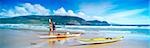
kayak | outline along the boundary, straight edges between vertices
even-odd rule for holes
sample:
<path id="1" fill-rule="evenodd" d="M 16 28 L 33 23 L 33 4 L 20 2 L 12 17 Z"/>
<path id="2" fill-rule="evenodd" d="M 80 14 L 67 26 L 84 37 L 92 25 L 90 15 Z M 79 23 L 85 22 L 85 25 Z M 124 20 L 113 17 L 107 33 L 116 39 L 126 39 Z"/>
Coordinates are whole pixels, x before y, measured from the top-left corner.
<path id="1" fill-rule="evenodd" d="M 38 37 L 43 38 L 60 38 L 73 37 L 80 36 L 80 33 L 76 34 L 75 32 L 74 34 L 69 32 L 68 31 L 62 34 L 63 33 L 57 33 L 55 29 L 56 29 L 55 26 L 55 25 L 52 20 L 52 18 L 50 18 L 49 21 L 49 30 L 48 35 L 41 35 Z"/>
<path id="2" fill-rule="evenodd" d="M 91 39 L 83 38 L 79 39 L 79 42 L 82 44 L 88 44 L 101 43 L 109 43 L 119 41 L 123 39 L 123 36 L 118 36 L 120 37 L 110 38 L 111 37 L 105 38 L 89 38 Z"/>
<path id="3" fill-rule="evenodd" d="M 43 38 L 63 38 L 72 37 L 76 37 L 82 35 L 80 34 L 55 34 L 53 35 L 42 35 L 38 37 Z"/>

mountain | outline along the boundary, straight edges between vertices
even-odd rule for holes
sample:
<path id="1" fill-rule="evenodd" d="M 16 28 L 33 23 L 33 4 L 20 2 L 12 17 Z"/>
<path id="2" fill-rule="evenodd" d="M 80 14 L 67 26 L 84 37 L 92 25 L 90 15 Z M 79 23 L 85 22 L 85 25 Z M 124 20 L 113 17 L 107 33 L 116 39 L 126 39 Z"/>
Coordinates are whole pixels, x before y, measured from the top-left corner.
<path id="1" fill-rule="evenodd" d="M 32 15 L 28 16 L 21 16 L 9 18 L 0 18 L 0 24 L 48 24 L 48 22 L 49 24 L 48 19 L 52 18 L 52 20 L 56 23 L 54 24 L 60 25 L 73 23 L 71 24 L 80 24 L 81 22 L 81 24 L 85 22 L 85 20 L 81 18 L 73 16 L 61 16 L 57 15 L 43 16 L 35 15 Z"/>
<path id="2" fill-rule="evenodd" d="M 109 24 L 105 21 L 95 21 L 97 20 L 91 21 L 87 21 L 81 18 L 74 16 L 68 16 L 54 15 L 45 16 L 35 15 L 31 15 L 27 16 L 20 16 L 8 18 L 0 18 L 0 24 L 48 24 L 48 22 L 49 24 L 48 19 L 52 18 L 53 22 L 55 22 L 56 25 L 107 25 Z"/>
<path id="3" fill-rule="evenodd" d="M 98 25 L 103 26 L 109 26 L 110 24 L 108 22 L 104 21 L 93 20 L 91 21 L 87 21 L 86 20 L 87 24 L 92 25 L 100 26 Z"/>

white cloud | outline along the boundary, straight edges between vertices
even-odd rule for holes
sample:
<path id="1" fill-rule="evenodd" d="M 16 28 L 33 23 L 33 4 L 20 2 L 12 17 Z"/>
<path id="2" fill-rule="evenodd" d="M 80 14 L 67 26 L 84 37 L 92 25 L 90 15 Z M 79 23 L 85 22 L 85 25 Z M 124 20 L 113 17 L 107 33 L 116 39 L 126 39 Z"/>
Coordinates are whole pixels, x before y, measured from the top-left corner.
<path id="1" fill-rule="evenodd" d="M 16 6 L 15 9 L 16 9 L 14 13 L 16 14 L 14 15 L 28 15 L 29 14 L 27 10 L 23 7 L 20 7 Z M 12 10 L 12 12 L 13 12 L 13 11 Z M 9 14 L 9 13 L 8 12 L 8 14 Z"/>
<path id="2" fill-rule="evenodd" d="M 124 10 L 125 11 L 120 10 L 113 12 L 109 12 L 113 10 L 110 10 L 116 7 L 116 5 L 114 5 L 108 2 L 108 3 L 92 4 L 84 4 L 80 6 L 80 12 L 76 12 L 76 13 L 72 10 L 66 10 L 62 7 L 56 10 L 53 10 L 53 14 L 54 13 L 53 15 L 63 15 L 74 16 L 80 17 L 86 20 L 93 20 L 108 21 L 109 23 L 113 23 L 128 24 L 150 24 L 150 18 L 147 16 L 139 14 L 143 12 L 147 9 L 144 8 L 140 9 Z M 7 9 L 3 9 L 2 8 L 3 12 L 0 12 L 0 15 L 7 16 L 14 16 L 29 15 L 50 15 L 50 11 L 51 10 L 47 9 L 39 4 L 34 4 L 26 3 L 24 4 L 19 5 L 21 6 L 16 6 L 12 9 L 6 10 Z"/>
<path id="3" fill-rule="evenodd" d="M 21 6 L 16 6 L 12 9 L 7 10 L 3 9 L 3 12 L 0 12 L 0 15 L 7 16 L 16 16 L 29 15 L 50 15 L 50 11 L 51 10 L 47 9 L 39 4 L 36 4 L 26 3 L 24 4 L 19 5 Z"/>
<path id="4" fill-rule="evenodd" d="M 34 7 L 37 13 L 37 15 L 49 15 L 50 11 L 50 10 L 45 8 L 39 4 L 35 4 Z"/>
<path id="5" fill-rule="evenodd" d="M 75 16 L 79 16 L 72 11 L 73 10 L 68 10 L 67 16 L 68 15 Z"/>
<path id="6" fill-rule="evenodd" d="M 97 16 L 89 16 L 84 13 L 80 11 L 81 12 L 74 13 L 74 11 L 70 10 L 66 11 L 68 10 L 66 10 L 62 7 L 56 10 L 53 10 L 55 16 L 56 15 L 61 15 L 65 16 L 63 15 L 72 16 L 76 16 L 82 18 L 86 20 L 95 20 L 96 17 L 98 20 Z M 100 18 L 100 17 L 99 16 L 99 18 Z"/>
<path id="7" fill-rule="evenodd" d="M 90 16 L 86 14 L 85 13 L 80 11 L 81 12 L 74 13 L 74 11 L 70 10 L 66 11 L 68 10 L 66 10 L 62 7 L 56 10 L 53 10 L 55 16 L 56 15 L 62 15 L 75 16 L 80 17 L 86 20 L 99 20 L 104 21 L 107 20 L 103 18 L 105 17 L 97 16 Z M 89 12 L 90 12 L 90 11 L 89 10 Z"/>
<path id="8" fill-rule="evenodd" d="M 66 11 L 63 7 L 60 8 L 56 10 L 53 10 L 55 16 L 56 15 L 64 15 L 73 16 L 77 16 L 79 15 L 73 12 L 75 11 L 70 10 Z"/>
<path id="9" fill-rule="evenodd" d="M 67 14 L 66 10 L 62 7 L 56 10 L 53 10 L 55 16 L 56 15 L 66 15 Z"/>
<path id="10" fill-rule="evenodd" d="M 62 15 L 75 16 L 80 17 L 86 20 L 96 20 L 97 19 L 101 20 L 103 19 L 99 19 L 102 17 L 94 16 L 89 16 L 84 13 L 80 11 L 81 12 L 74 13 L 74 11 L 70 10 L 66 11 L 63 7 L 60 8 L 56 10 L 53 10 L 55 16 L 56 15 Z"/>
<path id="11" fill-rule="evenodd" d="M 84 16 L 86 15 L 82 12 L 78 12 L 78 15 L 80 16 Z"/>

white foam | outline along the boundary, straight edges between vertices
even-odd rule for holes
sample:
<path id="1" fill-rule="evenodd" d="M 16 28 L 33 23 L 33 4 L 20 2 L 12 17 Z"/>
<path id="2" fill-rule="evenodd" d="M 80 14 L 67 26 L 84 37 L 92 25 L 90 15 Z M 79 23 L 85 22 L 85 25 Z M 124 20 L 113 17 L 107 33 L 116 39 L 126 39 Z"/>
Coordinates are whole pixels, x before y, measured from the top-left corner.
<path id="1" fill-rule="evenodd" d="M 133 26 L 73 26 L 67 25 L 64 27 L 69 28 L 122 28 L 135 29 L 150 29 L 150 26 L 143 27 Z"/>
<path id="2" fill-rule="evenodd" d="M 30 24 L 0 24 L 0 27 L 9 28 L 22 29 L 28 29 L 41 30 L 48 30 L 47 26 L 42 25 L 38 25 L 34 24 L 36 25 Z"/>

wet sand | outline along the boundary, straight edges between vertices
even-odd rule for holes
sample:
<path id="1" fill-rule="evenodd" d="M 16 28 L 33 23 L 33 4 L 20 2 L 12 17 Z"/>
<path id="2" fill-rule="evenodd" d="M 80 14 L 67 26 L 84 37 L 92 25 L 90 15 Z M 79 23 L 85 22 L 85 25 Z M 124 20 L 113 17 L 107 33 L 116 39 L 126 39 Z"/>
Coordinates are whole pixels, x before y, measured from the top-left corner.
<path id="1" fill-rule="evenodd" d="M 4 29 L 0 29 L 0 37 L 1 37 L 0 41 L 1 45 L 0 44 L 1 48 L 150 48 L 150 37 L 146 35 L 147 36 L 143 35 L 129 34 L 128 34 L 123 37 L 126 37 L 122 40 L 117 42 L 111 43 L 101 44 L 97 44 L 83 45 L 78 42 L 78 38 L 84 37 L 87 36 L 83 34 L 81 37 L 65 38 L 49 39 L 40 39 L 39 36 L 41 34 L 45 34 L 48 32 L 42 32 L 27 30 L 14 30 Z"/>

